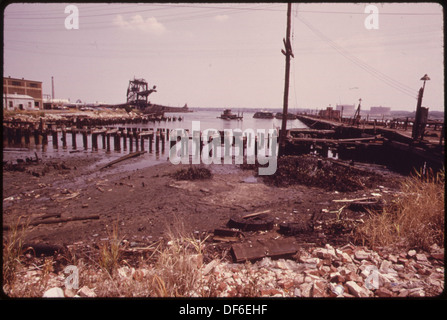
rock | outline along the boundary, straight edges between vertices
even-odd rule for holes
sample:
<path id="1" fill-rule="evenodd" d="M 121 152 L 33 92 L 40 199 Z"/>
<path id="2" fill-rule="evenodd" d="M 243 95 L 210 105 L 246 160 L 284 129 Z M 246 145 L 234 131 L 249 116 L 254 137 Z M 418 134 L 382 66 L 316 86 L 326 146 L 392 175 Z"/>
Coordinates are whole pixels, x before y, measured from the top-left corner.
<path id="1" fill-rule="evenodd" d="M 119 276 L 124 279 L 131 279 L 134 273 L 135 273 L 135 269 L 127 266 L 124 266 L 118 269 L 117 270 Z"/>
<path id="2" fill-rule="evenodd" d="M 428 261 L 426 255 L 422 253 L 418 254 L 416 254 L 416 260 L 420 262 L 424 262 Z"/>
<path id="3" fill-rule="evenodd" d="M 55 288 L 48 289 L 48 290 L 44 292 L 43 297 L 46 298 L 62 298 L 66 296 L 64 296 L 64 292 L 61 288 L 57 287 L 53 287 Z"/>
<path id="4" fill-rule="evenodd" d="M 76 290 L 68 288 L 67 287 L 64 291 L 64 296 L 67 297 L 75 297 L 76 295 Z"/>
<path id="5" fill-rule="evenodd" d="M 407 254 L 408 257 L 411 258 L 415 257 L 416 255 L 416 250 L 409 250 Z"/>
<path id="6" fill-rule="evenodd" d="M 329 288 L 333 294 L 338 297 L 343 295 L 344 291 L 345 290 L 343 286 L 339 284 L 330 283 L 329 286 Z"/>
<path id="7" fill-rule="evenodd" d="M 205 275 L 209 273 L 211 271 L 219 264 L 219 260 L 215 259 L 213 260 L 209 263 L 202 269 L 203 275 Z"/>
<path id="8" fill-rule="evenodd" d="M 408 296 L 411 297 L 425 297 L 425 293 L 423 289 L 424 288 L 415 288 L 413 289 L 409 289 L 408 292 Z"/>
<path id="9" fill-rule="evenodd" d="M 93 298 L 97 297 L 96 293 L 91 289 L 87 286 L 83 286 L 78 292 L 78 295 L 81 297 L 86 297 Z"/>
<path id="10" fill-rule="evenodd" d="M 326 282 L 323 280 L 318 280 L 314 282 L 312 289 L 312 297 L 325 297 L 326 295 Z"/>
<path id="11" fill-rule="evenodd" d="M 434 259 L 444 261 L 444 252 L 439 252 L 441 253 L 431 253 L 431 257 Z"/>
<path id="12" fill-rule="evenodd" d="M 300 284 L 301 297 L 312 297 L 312 291 L 313 283 L 311 282 L 306 282 L 301 285 Z"/>
<path id="13" fill-rule="evenodd" d="M 387 273 L 390 268 L 391 268 L 392 264 L 391 262 L 387 260 L 383 260 L 381 264 L 380 265 L 379 271 L 382 273 Z"/>
<path id="14" fill-rule="evenodd" d="M 396 264 L 398 261 L 397 256 L 391 254 L 388 256 L 388 260 L 393 263 Z"/>
<path id="15" fill-rule="evenodd" d="M 354 253 L 354 255 L 355 259 L 360 261 L 363 260 L 369 259 L 369 254 L 364 251 L 365 250 L 359 250 Z"/>
<path id="16" fill-rule="evenodd" d="M 375 295 L 379 297 L 392 297 L 393 295 L 393 293 L 389 290 L 383 287 L 381 287 L 375 291 Z"/>
<path id="17" fill-rule="evenodd" d="M 368 297 L 369 295 L 367 290 L 359 286 L 356 282 L 352 281 L 345 282 L 350 294 L 354 295 L 356 297 Z"/>

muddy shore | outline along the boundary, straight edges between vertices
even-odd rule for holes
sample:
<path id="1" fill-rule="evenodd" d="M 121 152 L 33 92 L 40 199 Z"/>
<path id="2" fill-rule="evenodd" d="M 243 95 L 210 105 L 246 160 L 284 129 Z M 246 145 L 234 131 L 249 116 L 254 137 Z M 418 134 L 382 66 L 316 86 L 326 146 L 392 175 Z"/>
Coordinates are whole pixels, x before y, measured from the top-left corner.
<path id="1" fill-rule="evenodd" d="M 176 180 L 172 175 L 187 165 L 174 165 L 167 161 L 145 167 L 141 165 L 143 160 L 134 158 L 99 171 L 106 161 L 99 155 L 85 153 L 67 156 L 61 155 L 34 163 L 24 163 L 20 165 L 3 165 L 3 231 L 5 236 L 9 227 L 17 223 L 20 216 L 20 222 L 51 221 L 43 224 L 29 225 L 26 242 L 66 246 L 74 243 L 95 244 L 109 236 L 113 225 L 118 222 L 120 237 L 135 244 L 148 244 L 165 238 L 168 231 L 181 225 L 185 230 L 198 236 L 212 233 L 217 228 L 226 227 L 230 218 L 237 214 L 248 214 L 267 210 L 274 223 L 274 229 L 262 236 L 277 239 L 280 224 L 287 222 L 315 222 L 316 215 L 326 229 L 302 235 L 302 242 L 341 243 L 351 241 L 349 226 L 328 226 L 324 221 L 336 221 L 343 203 L 332 201 L 342 199 L 354 199 L 374 196 L 379 197 L 381 202 L 390 202 L 398 191 L 401 176 L 388 172 L 379 172 L 373 184 L 356 191 L 344 192 L 338 191 L 336 186 L 327 189 L 296 184 L 283 187 L 264 182 L 262 177 L 256 176 L 255 170 L 244 170 L 235 165 L 209 165 L 213 177 L 205 180 Z M 353 222 L 366 218 L 365 212 L 350 209 L 345 206 L 343 210 L 344 221 Z M 52 223 L 53 219 L 64 219 L 69 221 Z M 70 221 L 71 217 L 79 220 Z"/>

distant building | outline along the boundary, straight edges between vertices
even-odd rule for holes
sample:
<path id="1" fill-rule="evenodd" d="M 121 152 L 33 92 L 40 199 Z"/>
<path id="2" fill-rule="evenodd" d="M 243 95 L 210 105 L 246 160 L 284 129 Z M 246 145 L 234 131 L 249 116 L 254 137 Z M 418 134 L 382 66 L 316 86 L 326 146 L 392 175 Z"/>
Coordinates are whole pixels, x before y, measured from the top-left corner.
<path id="1" fill-rule="evenodd" d="M 354 115 L 355 113 L 355 105 L 341 104 L 337 104 L 336 106 L 336 110 L 340 111 L 341 115 L 344 117 L 350 117 Z"/>
<path id="2" fill-rule="evenodd" d="M 4 110 L 12 111 L 15 110 L 38 110 L 40 109 L 36 106 L 34 98 L 28 95 L 19 94 L 13 93 L 15 94 L 3 94 L 3 102 Z"/>
<path id="3" fill-rule="evenodd" d="M 3 77 L 3 89 L 4 99 L 8 100 L 8 96 L 12 94 L 23 95 L 29 96 L 33 98 L 33 104 L 32 109 L 43 109 L 42 88 L 42 82 L 38 81 L 29 80 L 7 77 Z M 9 110 L 9 101 L 8 105 L 7 109 Z"/>
<path id="4" fill-rule="evenodd" d="M 370 115 L 390 115 L 391 109 L 392 108 L 379 106 L 375 106 L 370 108 Z"/>
<path id="5" fill-rule="evenodd" d="M 333 110 L 333 108 L 331 107 L 327 107 L 326 110 L 321 110 L 319 111 L 319 115 L 321 118 L 333 120 L 340 120 L 340 116 L 341 114 L 339 110 Z"/>
<path id="6" fill-rule="evenodd" d="M 53 99 L 48 97 L 43 100 L 43 108 L 46 109 L 65 109 L 70 102 L 69 99 Z"/>

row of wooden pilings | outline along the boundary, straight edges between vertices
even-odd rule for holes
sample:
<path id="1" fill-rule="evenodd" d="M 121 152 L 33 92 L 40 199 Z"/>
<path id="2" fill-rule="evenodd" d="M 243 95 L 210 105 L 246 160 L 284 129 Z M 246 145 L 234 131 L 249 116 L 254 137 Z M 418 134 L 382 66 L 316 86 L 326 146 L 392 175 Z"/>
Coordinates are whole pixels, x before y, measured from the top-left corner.
<path id="1" fill-rule="evenodd" d="M 4 143 L 7 141 L 8 146 L 21 147 L 28 147 L 33 140 L 34 145 L 41 145 L 44 149 L 49 143 L 49 135 L 52 139 L 53 149 L 58 149 L 61 141 L 63 149 L 67 149 L 69 140 L 71 140 L 71 149 L 78 151 L 82 149 L 87 150 L 91 147 L 91 150 L 96 151 L 100 149 L 98 139 L 101 143 L 101 147 L 108 152 L 112 150 L 116 151 L 129 150 L 129 152 L 138 151 L 145 151 L 146 145 L 146 140 L 148 140 L 148 151 L 151 152 L 155 149 L 156 153 L 160 152 L 164 153 L 166 145 L 169 140 L 169 148 L 171 148 L 178 142 L 182 140 L 182 136 L 177 136 L 177 131 L 170 142 L 170 129 L 166 128 L 138 128 L 134 127 L 130 128 L 119 127 L 99 128 L 92 128 L 84 127 L 80 129 L 74 126 L 70 127 L 51 125 L 43 129 L 27 125 L 17 126 L 7 126 L 3 125 L 3 137 Z M 259 141 L 257 136 L 254 137 L 254 153 L 257 154 L 257 149 L 265 146 L 270 149 L 271 137 L 269 133 L 263 142 Z M 247 145 L 252 146 L 245 135 L 242 139 L 242 148 L 244 155 L 247 151 Z M 221 145 L 225 143 L 225 135 L 222 130 L 219 134 L 221 138 Z M 204 143 L 201 132 L 200 141 L 200 150 L 203 149 Z M 79 148 L 78 133 L 82 138 L 82 148 Z M 187 140 L 194 139 L 189 134 Z M 208 142 L 212 141 L 215 138 L 209 137 Z M 231 145 L 235 145 L 234 136 Z M 71 135 L 71 139 L 67 138 L 67 134 Z"/>
<path id="2" fill-rule="evenodd" d="M 144 151 L 147 139 L 149 142 L 149 150 L 151 153 L 154 148 L 156 152 L 160 151 L 164 152 L 166 143 L 169 139 L 169 129 L 163 128 L 149 129 L 151 128 L 88 128 L 86 127 L 79 129 L 74 126 L 69 128 L 63 126 L 59 128 L 55 127 L 42 129 L 34 129 L 30 127 L 23 126 L 17 127 L 3 126 L 3 137 L 5 142 L 10 146 L 28 146 L 33 141 L 35 145 L 47 146 L 49 141 L 49 136 L 52 136 L 52 141 L 53 149 L 59 149 L 59 141 L 61 141 L 63 149 L 66 149 L 68 144 L 67 133 L 71 135 L 71 146 L 73 150 L 78 150 L 78 134 L 82 135 L 82 149 L 87 150 L 90 146 L 92 150 L 99 150 L 99 145 L 98 140 L 102 141 L 102 148 L 108 151 L 114 150 L 117 151 L 126 150 L 129 146 L 129 151 L 138 150 Z"/>

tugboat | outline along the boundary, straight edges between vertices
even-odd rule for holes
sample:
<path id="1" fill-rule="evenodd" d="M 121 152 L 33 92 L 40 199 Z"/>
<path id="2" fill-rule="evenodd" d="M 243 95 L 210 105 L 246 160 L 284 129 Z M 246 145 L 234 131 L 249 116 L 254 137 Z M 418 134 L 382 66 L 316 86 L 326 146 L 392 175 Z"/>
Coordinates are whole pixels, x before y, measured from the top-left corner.
<path id="1" fill-rule="evenodd" d="M 272 119 L 274 118 L 274 114 L 272 112 L 268 112 L 263 111 L 259 112 L 256 112 L 253 116 L 253 118 L 264 119 Z"/>
<path id="2" fill-rule="evenodd" d="M 288 113 L 287 116 L 287 120 L 293 120 L 297 119 L 297 116 L 294 114 Z M 282 119 L 283 117 L 283 113 L 278 112 L 278 114 L 277 112 L 275 116 L 276 118 L 277 119 Z"/>
<path id="3" fill-rule="evenodd" d="M 233 113 L 232 113 L 231 109 L 225 109 L 222 114 L 218 118 L 226 120 L 242 120 L 244 115 L 240 116 L 239 113 L 237 115 Z"/>

